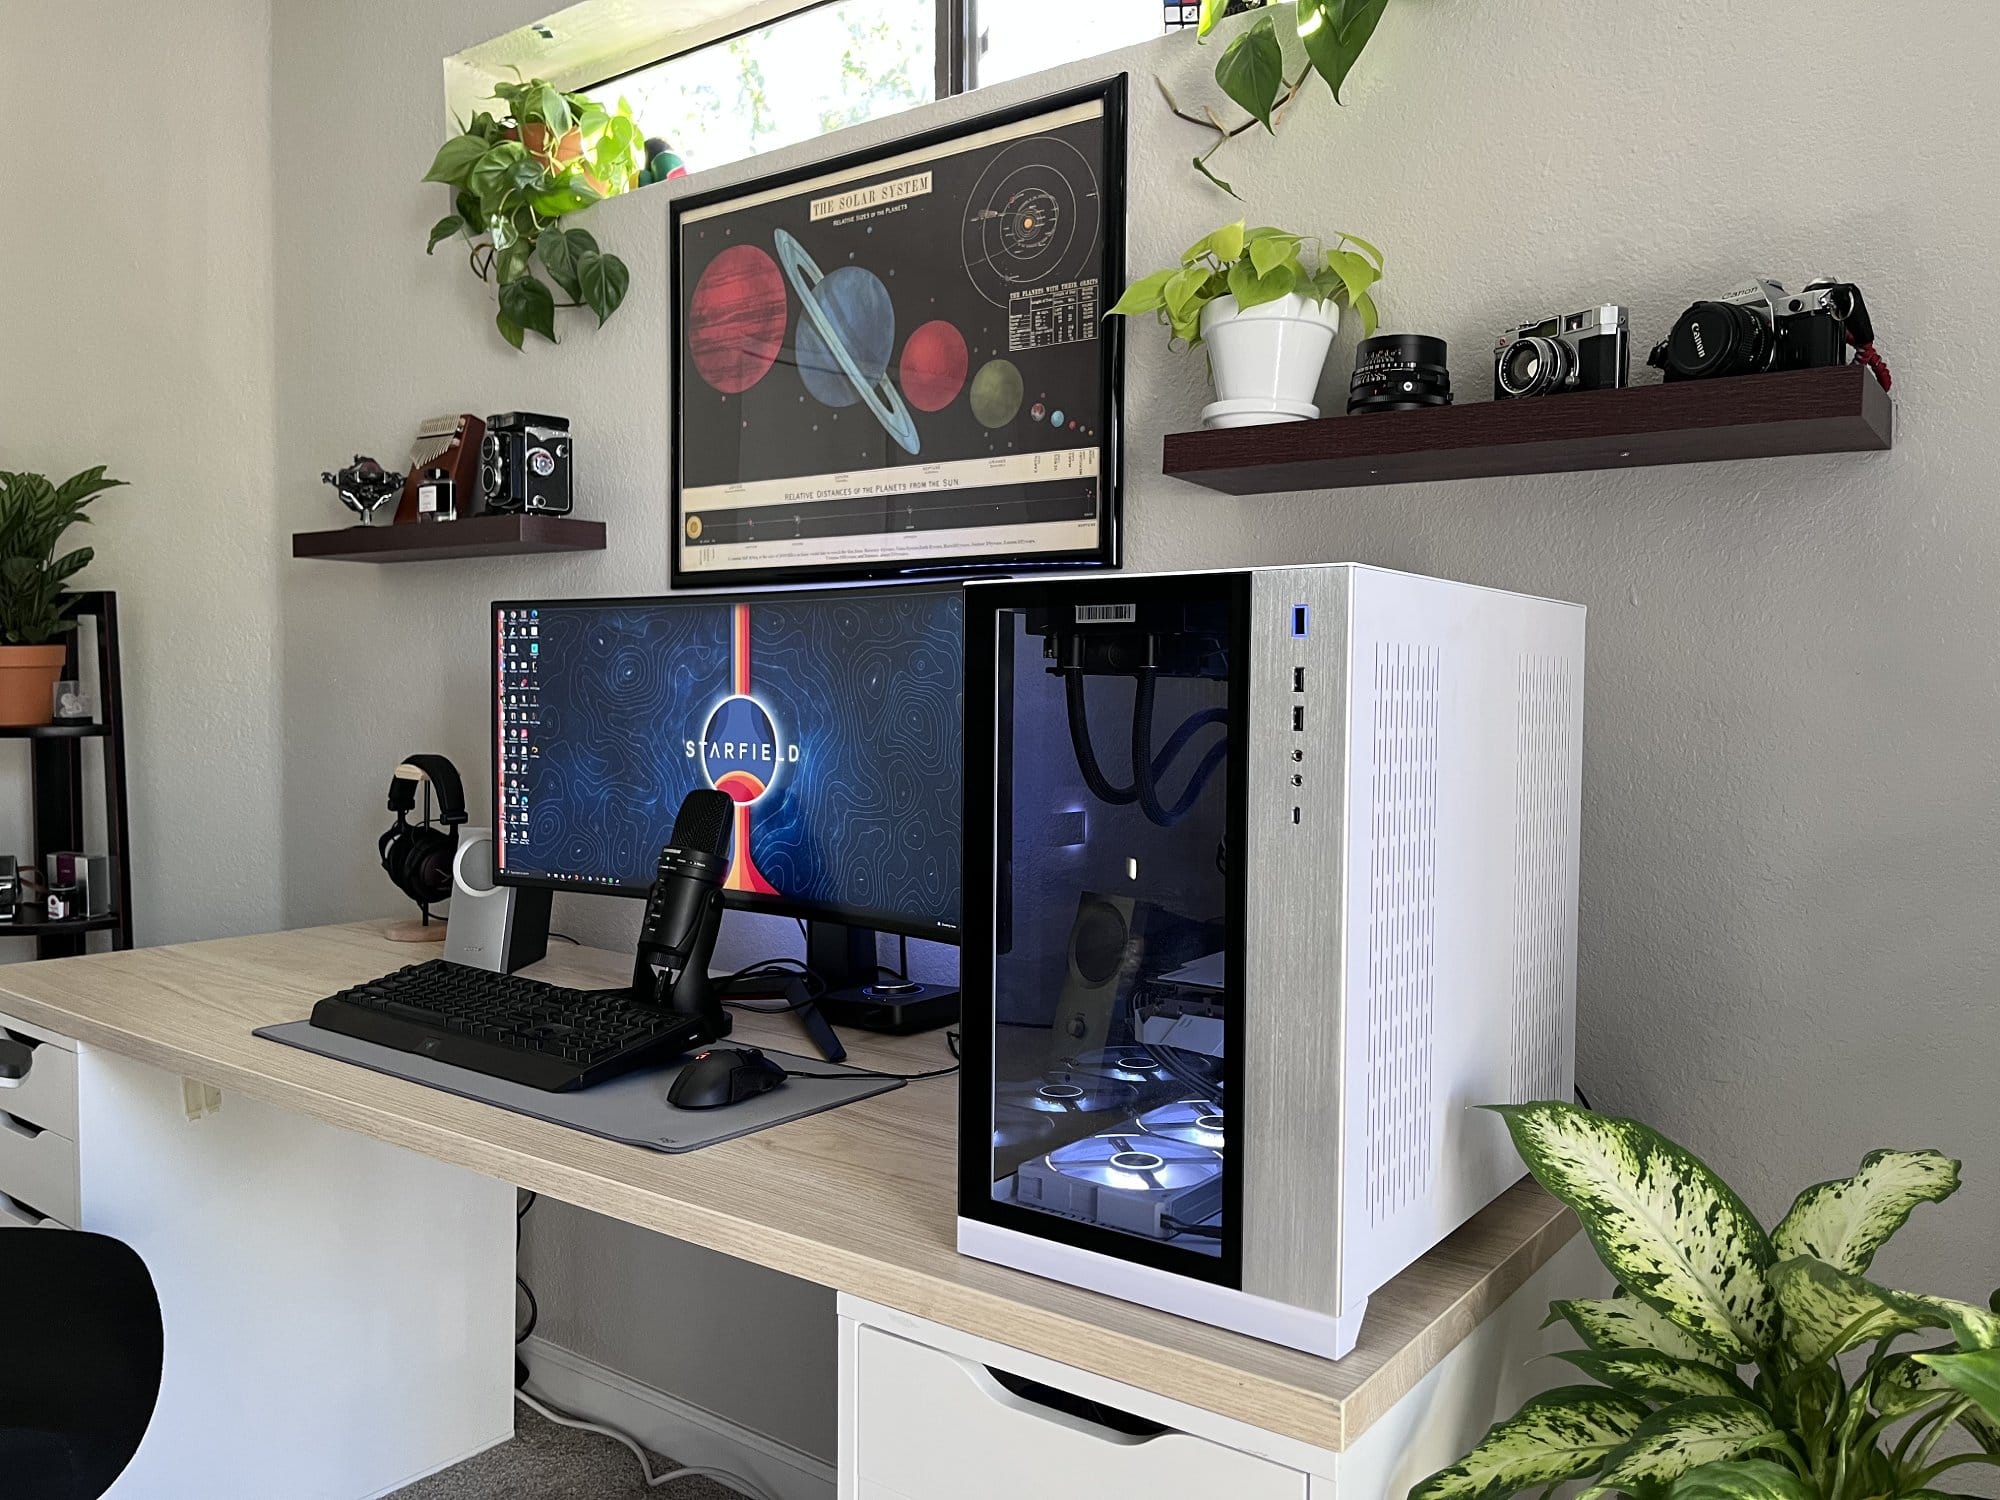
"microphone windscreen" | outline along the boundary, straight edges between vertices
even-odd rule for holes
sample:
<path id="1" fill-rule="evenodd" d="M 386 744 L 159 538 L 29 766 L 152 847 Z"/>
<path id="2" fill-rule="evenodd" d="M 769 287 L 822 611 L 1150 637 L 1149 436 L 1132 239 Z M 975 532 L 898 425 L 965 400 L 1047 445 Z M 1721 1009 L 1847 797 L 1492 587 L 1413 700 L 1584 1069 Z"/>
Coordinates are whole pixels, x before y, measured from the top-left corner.
<path id="1" fill-rule="evenodd" d="M 733 800 L 725 793 L 707 787 L 689 791 L 679 809 L 670 840 L 673 847 L 720 856 L 726 853 L 733 819 Z"/>

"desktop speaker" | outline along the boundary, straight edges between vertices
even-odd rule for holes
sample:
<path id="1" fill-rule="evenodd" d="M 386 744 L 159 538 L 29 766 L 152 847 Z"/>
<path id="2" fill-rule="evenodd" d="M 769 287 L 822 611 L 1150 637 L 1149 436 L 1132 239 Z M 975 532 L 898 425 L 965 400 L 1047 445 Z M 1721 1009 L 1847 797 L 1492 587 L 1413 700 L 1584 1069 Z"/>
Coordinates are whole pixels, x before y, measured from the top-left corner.
<path id="1" fill-rule="evenodd" d="M 493 835 L 490 828 L 461 828 L 452 868 L 451 908 L 443 955 L 445 960 L 498 973 L 511 973 L 546 957 L 552 894 L 549 890 L 496 886 L 493 881 Z"/>

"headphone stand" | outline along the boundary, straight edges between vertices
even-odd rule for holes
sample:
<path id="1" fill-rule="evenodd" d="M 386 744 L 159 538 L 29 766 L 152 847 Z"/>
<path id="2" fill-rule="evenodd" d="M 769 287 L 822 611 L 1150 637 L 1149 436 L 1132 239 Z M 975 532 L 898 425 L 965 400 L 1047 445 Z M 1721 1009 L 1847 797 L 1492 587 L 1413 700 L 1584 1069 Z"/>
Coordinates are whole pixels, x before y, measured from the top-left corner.
<path id="1" fill-rule="evenodd" d="M 422 919 L 401 919 L 385 923 L 381 934 L 390 941 L 406 943 L 440 943 L 446 940 L 448 923 L 445 917 L 432 917 L 427 925 Z"/>

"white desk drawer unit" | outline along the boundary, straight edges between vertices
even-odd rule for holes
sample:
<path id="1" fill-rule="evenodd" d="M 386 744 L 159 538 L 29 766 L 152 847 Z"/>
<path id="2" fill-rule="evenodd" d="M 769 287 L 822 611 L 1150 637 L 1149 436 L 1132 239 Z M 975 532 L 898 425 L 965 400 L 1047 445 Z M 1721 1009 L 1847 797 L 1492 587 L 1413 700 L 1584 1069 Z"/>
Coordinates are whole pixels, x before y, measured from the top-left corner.
<path id="1" fill-rule="evenodd" d="M 73 1044 L 0 1014 L 0 1031 L 31 1048 L 31 1064 L 23 1077 L 0 1085 L 0 1227 L 76 1226 L 80 1212 L 79 1167 L 75 1136 L 77 1128 L 77 1087 L 76 1054 Z"/>
<path id="2" fill-rule="evenodd" d="M 1045 1405 L 1002 1384 L 986 1365 L 864 1325 L 854 1330 L 852 1500 L 1021 1500 L 1104 1500 L 1108 1496 L 1143 1496 L 1150 1500 L 1306 1500 L 1306 1474 L 1173 1429 L 1136 1435 Z"/>

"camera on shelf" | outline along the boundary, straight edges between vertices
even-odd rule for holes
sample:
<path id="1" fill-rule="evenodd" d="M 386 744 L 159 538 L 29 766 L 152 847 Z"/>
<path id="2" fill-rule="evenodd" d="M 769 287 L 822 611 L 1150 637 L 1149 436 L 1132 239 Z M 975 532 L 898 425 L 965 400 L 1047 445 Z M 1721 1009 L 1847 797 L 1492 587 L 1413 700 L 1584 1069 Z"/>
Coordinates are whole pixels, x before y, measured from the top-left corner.
<path id="1" fill-rule="evenodd" d="M 1625 306 L 1607 305 L 1519 325 L 1499 339 L 1496 345 L 1494 399 L 1512 399 L 1580 391 L 1624 388 L 1630 381 L 1629 315 Z"/>
<path id="2" fill-rule="evenodd" d="M 1433 336 L 1412 334 L 1385 334 L 1365 339 L 1358 345 L 1348 404 L 1349 414 L 1415 410 L 1452 405 L 1453 398 L 1446 342 Z"/>
<path id="3" fill-rule="evenodd" d="M 480 448 L 480 483 L 488 510 L 564 516 L 572 510 L 571 437 L 567 418 L 515 411 L 489 417 Z"/>
<path id="4" fill-rule="evenodd" d="M 1663 370 L 1667 381 L 1714 378 L 1773 371 L 1836 367 L 1848 363 L 1850 347 L 1865 351 L 1873 367 L 1872 332 L 1860 290 L 1854 285 L 1820 280 L 1793 294 L 1776 281 L 1762 279 L 1724 299 L 1698 301 L 1682 314 L 1669 335 L 1651 352 L 1648 363 Z"/>

